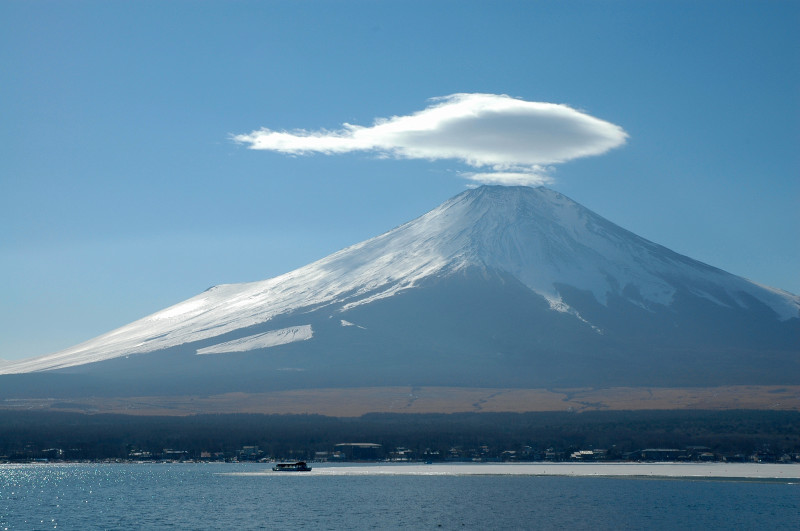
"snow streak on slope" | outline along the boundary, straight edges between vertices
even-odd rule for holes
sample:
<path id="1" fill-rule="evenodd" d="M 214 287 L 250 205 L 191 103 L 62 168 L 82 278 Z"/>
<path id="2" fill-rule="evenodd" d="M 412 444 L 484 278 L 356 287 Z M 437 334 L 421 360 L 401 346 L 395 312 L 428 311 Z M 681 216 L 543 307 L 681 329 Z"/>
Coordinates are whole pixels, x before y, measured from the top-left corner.
<path id="1" fill-rule="evenodd" d="M 217 354 L 237 352 L 243 352 L 252 350 L 269 348 L 277 346 L 310 339 L 313 337 L 313 331 L 311 325 L 300 326 L 274 330 L 264 333 L 253 335 L 203 348 L 197 350 L 197 354 L 201 355 L 210 354 Z"/>
<path id="2" fill-rule="evenodd" d="M 332 305 L 331 311 L 344 310 L 396 294 L 419 284 L 424 279 L 474 267 L 507 272 L 550 302 L 551 308 L 578 316 L 562 299 L 557 286 L 562 284 L 589 291 L 603 304 L 611 292 L 645 308 L 669 304 L 679 287 L 722 305 L 747 307 L 744 293 L 766 304 L 782 319 L 798 317 L 800 297 L 761 286 L 677 254 L 618 227 L 554 191 L 544 188 L 510 187 L 482 187 L 459 194 L 427 214 L 382 235 L 340 251 L 311 264 L 275 278 L 258 282 L 218 286 L 176 305 L 62 352 L 0 366 L 0 373 L 28 372 L 74 366 L 131 354 L 144 353 L 206 339 L 265 322 L 290 312 L 295 313 Z"/>

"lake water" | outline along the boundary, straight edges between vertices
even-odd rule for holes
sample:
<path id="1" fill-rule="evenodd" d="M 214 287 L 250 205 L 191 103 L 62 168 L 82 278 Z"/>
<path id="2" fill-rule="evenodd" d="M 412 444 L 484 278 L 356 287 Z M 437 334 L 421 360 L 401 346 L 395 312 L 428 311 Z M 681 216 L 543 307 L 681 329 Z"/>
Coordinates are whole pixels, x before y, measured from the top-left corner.
<path id="1" fill-rule="evenodd" d="M 645 478 L 647 468 L 639 468 L 638 477 L 587 476 L 564 468 L 538 476 L 535 468 L 495 465 L 329 466 L 314 464 L 310 473 L 273 473 L 264 464 L 38 464 L 34 465 L 0 465 L 0 530 L 65 529 L 272 529 L 291 528 L 326 529 L 800 529 L 800 483 L 795 479 L 730 479 Z M 797 477 L 791 467 L 787 475 Z"/>

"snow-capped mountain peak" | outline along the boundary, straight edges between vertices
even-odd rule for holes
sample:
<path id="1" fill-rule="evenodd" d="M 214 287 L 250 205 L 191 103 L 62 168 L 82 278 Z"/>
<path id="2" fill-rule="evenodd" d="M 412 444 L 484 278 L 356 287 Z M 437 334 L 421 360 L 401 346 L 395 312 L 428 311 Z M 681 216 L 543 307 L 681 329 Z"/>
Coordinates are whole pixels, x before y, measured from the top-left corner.
<path id="1" fill-rule="evenodd" d="M 543 188 L 485 186 L 463 192 L 424 215 L 379 236 L 357 244 L 308 265 L 271 279 L 251 283 L 220 285 L 180 303 L 62 352 L 0 366 L 0 373 L 28 372 L 73 366 L 215 338 L 234 331 L 270 322 L 277 317 L 328 307 L 332 313 L 340 313 L 411 290 L 425 280 L 475 268 L 508 274 L 548 301 L 552 309 L 582 317 L 564 301 L 563 285 L 591 293 L 600 304 L 606 304 L 610 296 L 621 297 L 643 308 L 668 307 L 681 289 L 719 305 L 747 307 L 752 298 L 771 309 L 780 320 L 798 318 L 800 297 L 762 286 L 670 251 L 617 226 L 551 189 Z M 307 340 L 315 336 L 308 323 L 298 322 L 291 327 L 242 339 L 247 345 L 276 345 L 287 339 Z M 212 345 L 203 347 L 205 353 L 221 351 Z"/>

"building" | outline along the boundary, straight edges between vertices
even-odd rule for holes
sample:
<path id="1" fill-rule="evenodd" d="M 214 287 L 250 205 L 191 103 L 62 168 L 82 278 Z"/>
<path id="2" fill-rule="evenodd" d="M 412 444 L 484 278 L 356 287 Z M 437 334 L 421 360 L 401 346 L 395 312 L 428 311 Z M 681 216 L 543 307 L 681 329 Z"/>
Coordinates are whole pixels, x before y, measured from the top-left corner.
<path id="1" fill-rule="evenodd" d="M 378 460 L 383 457 L 383 450 L 382 445 L 373 443 L 340 443 L 335 446 L 335 451 L 341 454 L 344 460 L 365 461 Z"/>

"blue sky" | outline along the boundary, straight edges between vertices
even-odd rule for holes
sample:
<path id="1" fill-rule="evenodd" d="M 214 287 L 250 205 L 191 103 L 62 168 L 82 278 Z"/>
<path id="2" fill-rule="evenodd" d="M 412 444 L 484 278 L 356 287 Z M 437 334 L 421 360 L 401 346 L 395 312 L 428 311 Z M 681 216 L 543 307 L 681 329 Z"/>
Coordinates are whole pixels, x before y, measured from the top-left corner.
<path id="1" fill-rule="evenodd" d="M 45 2 L 12 0 L 0 4 L 0 358 L 12 359 L 44 354 L 71 346 L 187 298 L 215 284 L 260 280 L 281 274 L 416 217 L 472 184 L 463 175 L 477 170 L 463 160 L 387 157 L 373 151 L 302 155 L 252 149 L 233 138 L 265 128 L 275 131 L 337 131 L 346 123 L 369 127 L 378 118 L 412 115 L 434 104 L 429 99 L 461 93 L 507 95 L 521 101 L 559 103 L 625 130 L 626 142 L 604 153 L 547 166 L 549 185 L 625 228 L 679 252 L 760 283 L 800 294 L 800 47 L 798 2 L 667 2 L 273 1 Z"/>

